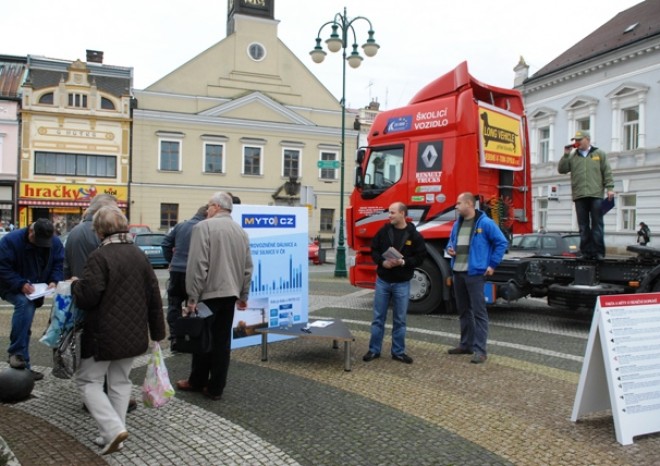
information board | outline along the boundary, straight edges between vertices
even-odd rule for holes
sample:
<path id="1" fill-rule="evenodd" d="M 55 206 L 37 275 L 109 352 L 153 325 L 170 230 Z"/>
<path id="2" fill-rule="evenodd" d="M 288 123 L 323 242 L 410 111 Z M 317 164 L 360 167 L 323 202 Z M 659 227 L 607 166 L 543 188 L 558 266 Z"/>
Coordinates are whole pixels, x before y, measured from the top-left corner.
<path id="1" fill-rule="evenodd" d="M 600 296 L 595 310 L 571 419 L 574 423 L 583 414 L 611 409 L 614 422 L 617 441 L 623 445 L 633 444 L 633 437 L 660 431 L 660 293 L 624 295 Z"/>
<path id="2" fill-rule="evenodd" d="M 248 302 L 248 308 L 244 310 L 235 309 L 232 333 L 232 349 L 260 344 L 262 339 L 255 329 L 290 325 L 308 322 L 308 210 L 304 207 L 276 206 L 260 206 L 239 204 L 234 206 L 232 217 L 245 230 L 249 237 L 252 259 L 254 266 Z M 273 335 L 269 337 L 274 341 L 289 338 L 281 335 Z"/>

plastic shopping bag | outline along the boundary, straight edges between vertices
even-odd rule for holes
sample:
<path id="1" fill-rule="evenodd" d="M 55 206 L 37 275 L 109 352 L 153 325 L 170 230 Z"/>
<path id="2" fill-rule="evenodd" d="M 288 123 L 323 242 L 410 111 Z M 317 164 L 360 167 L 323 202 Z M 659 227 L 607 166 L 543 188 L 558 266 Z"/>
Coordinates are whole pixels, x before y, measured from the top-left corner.
<path id="1" fill-rule="evenodd" d="M 147 368 L 146 375 L 142 389 L 143 395 L 143 402 L 145 406 L 157 408 L 164 406 L 174 396 L 175 392 L 170 382 L 169 376 L 164 361 L 159 343 L 154 342 L 153 351 L 148 363 Z"/>
<path id="2" fill-rule="evenodd" d="M 39 341 L 44 344 L 52 348 L 57 348 L 63 335 L 74 326 L 75 323 L 80 323 L 82 320 L 83 312 L 79 311 L 73 302 L 71 291 L 71 282 L 67 281 L 63 281 L 58 283 L 54 297 L 49 326 Z"/>

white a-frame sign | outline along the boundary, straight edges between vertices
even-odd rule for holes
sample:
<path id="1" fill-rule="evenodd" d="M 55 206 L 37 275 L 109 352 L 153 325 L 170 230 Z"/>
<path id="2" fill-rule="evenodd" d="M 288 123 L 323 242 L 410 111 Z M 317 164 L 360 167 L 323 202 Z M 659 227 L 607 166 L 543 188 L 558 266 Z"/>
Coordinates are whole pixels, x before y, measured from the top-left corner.
<path id="1" fill-rule="evenodd" d="M 633 444 L 633 436 L 660 432 L 660 293 L 599 296 L 593 319 L 571 419 L 575 423 L 579 416 L 587 413 L 611 409 L 613 416 L 617 441 L 623 445 Z"/>

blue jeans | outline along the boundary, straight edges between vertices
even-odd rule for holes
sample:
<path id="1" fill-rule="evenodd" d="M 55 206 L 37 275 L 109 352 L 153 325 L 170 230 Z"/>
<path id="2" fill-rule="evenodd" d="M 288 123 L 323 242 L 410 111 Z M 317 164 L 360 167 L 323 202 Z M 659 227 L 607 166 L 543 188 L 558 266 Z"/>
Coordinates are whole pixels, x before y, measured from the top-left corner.
<path id="1" fill-rule="evenodd" d="M 601 209 L 602 198 L 587 197 L 574 200 L 580 235 L 580 251 L 583 255 L 592 257 L 598 254 L 605 256 L 604 233 L 604 225 Z"/>
<path id="2" fill-rule="evenodd" d="M 460 347 L 469 350 L 473 351 L 478 354 L 486 355 L 486 345 L 488 334 L 488 328 L 489 324 L 487 311 L 484 294 L 485 277 L 482 275 L 470 276 L 466 273 L 458 273 L 454 272 L 454 287 L 456 303 L 459 312 L 460 330 Z"/>
<path id="3" fill-rule="evenodd" d="M 12 318 L 12 324 L 10 336 L 10 344 L 8 350 L 9 356 L 18 354 L 22 355 L 26 362 L 27 367 L 30 367 L 29 347 L 31 332 L 31 328 L 36 308 L 34 302 L 29 300 L 24 294 L 20 293 L 14 294 L 9 292 L 3 299 L 14 306 L 14 310 Z"/>
<path id="4" fill-rule="evenodd" d="M 405 341 L 407 309 L 410 296 L 410 281 L 405 282 L 389 283 L 377 277 L 374 300 L 374 319 L 371 325 L 371 336 L 369 344 L 369 351 L 375 354 L 380 354 L 384 335 L 384 328 L 388 310 L 388 306 L 391 300 L 393 311 L 392 345 L 391 354 L 398 355 L 405 353 Z"/>

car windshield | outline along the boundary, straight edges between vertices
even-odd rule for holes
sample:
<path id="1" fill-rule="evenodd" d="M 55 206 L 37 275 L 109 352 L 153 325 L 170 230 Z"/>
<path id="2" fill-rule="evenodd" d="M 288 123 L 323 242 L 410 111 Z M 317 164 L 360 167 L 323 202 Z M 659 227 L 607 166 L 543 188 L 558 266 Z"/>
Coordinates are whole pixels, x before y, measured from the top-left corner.
<path id="1" fill-rule="evenodd" d="M 139 246 L 161 246 L 164 239 L 165 235 L 139 235 L 134 238 L 135 244 Z"/>

